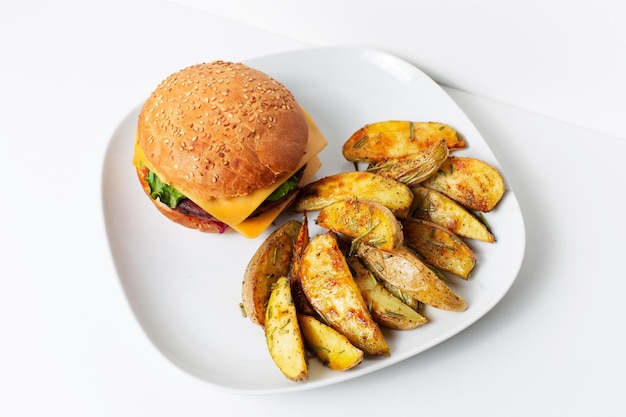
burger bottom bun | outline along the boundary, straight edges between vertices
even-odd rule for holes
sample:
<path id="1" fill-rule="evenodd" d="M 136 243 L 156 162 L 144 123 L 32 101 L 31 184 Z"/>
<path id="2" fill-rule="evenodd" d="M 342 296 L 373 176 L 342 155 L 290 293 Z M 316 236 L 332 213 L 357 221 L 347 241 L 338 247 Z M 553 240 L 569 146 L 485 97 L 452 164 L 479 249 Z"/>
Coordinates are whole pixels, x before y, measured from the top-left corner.
<path id="1" fill-rule="evenodd" d="M 201 219 L 187 215 L 173 209 L 157 200 L 150 198 L 150 199 L 155 206 L 161 213 L 174 222 L 186 227 L 207 233 L 216 233 L 220 234 L 231 231 L 233 229 L 218 220 L 209 220 Z"/>

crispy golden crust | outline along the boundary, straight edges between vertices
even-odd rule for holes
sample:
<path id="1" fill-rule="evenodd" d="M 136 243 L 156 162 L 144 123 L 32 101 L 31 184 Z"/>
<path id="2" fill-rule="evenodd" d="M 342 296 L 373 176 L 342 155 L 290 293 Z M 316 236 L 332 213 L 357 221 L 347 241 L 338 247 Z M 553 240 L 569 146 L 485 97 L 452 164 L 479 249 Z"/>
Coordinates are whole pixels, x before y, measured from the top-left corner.
<path id="1" fill-rule="evenodd" d="M 195 196 L 204 199 L 240 196 L 273 184 L 280 176 L 295 170 L 306 149 L 308 130 L 304 114 L 291 93 L 281 84 L 262 72 L 238 63 L 216 61 L 191 66 L 173 74 L 160 83 L 144 104 L 138 119 L 137 138 L 149 162 L 157 169 L 157 173 L 162 180 L 185 192 L 193 200 Z"/>

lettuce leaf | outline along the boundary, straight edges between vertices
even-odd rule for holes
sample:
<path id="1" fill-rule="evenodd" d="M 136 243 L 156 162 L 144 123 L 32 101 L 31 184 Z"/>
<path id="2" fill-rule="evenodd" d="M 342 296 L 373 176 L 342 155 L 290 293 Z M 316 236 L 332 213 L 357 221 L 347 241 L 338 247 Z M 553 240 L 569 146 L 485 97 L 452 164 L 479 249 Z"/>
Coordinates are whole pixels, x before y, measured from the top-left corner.
<path id="1" fill-rule="evenodd" d="M 299 176 L 292 176 L 286 181 L 282 184 L 273 192 L 266 198 L 266 201 L 276 201 L 284 197 L 298 185 L 299 181 Z"/>
<path id="2" fill-rule="evenodd" d="M 151 199 L 152 198 L 156 200 L 157 198 L 163 203 L 174 209 L 176 208 L 180 201 L 187 197 L 173 187 L 161 181 L 161 180 L 155 173 L 148 169 L 148 173 L 146 180 L 149 186 Z M 265 201 L 277 201 L 284 197 L 299 184 L 299 176 L 292 176 L 267 197 Z"/>
<path id="3" fill-rule="evenodd" d="M 158 197 L 160 201 L 174 210 L 180 201 L 187 197 L 181 193 L 170 185 L 163 183 L 159 177 L 151 171 L 149 170 L 146 180 L 150 188 L 150 197 L 156 200 Z"/>

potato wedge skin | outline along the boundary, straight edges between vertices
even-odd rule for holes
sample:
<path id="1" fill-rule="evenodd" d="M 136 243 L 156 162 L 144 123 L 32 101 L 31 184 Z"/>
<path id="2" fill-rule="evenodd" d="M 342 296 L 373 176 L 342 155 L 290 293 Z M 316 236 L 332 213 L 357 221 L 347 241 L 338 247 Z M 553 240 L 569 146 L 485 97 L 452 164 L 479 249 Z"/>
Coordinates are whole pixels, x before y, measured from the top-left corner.
<path id="1" fill-rule="evenodd" d="M 438 170 L 434 175 L 422 182 L 422 185 L 438 191 L 470 209 L 485 212 L 491 211 L 501 199 L 505 191 L 504 179 L 496 168 L 484 161 L 475 158 L 451 156 L 441 164 Z"/>
<path id="2" fill-rule="evenodd" d="M 265 312 L 270 295 L 272 286 L 278 278 L 288 275 L 295 240 L 301 227 L 301 223 L 294 220 L 290 220 L 278 228 L 267 237 L 250 260 L 245 270 L 242 286 L 242 303 L 245 314 L 253 323 L 263 327 L 265 318 Z"/>
<path id="3" fill-rule="evenodd" d="M 265 333 L 268 349 L 273 360 L 284 375 L 292 381 L 302 381 L 308 378 L 308 369 L 307 358 L 303 340 L 298 321 L 296 309 L 292 299 L 288 277 L 280 277 L 275 283 L 271 292 L 265 316 Z"/>
<path id="4" fill-rule="evenodd" d="M 352 368 L 361 363 L 364 357 L 363 351 L 351 344 L 345 336 L 310 315 L 299 314 L 298 318 L 301 331 L 308 349 L 316 355 L 324 365 L 331 369 L 339 371 L 344 371 Z"/>
<path id="5" fill-rule="evenodd" d="M 389 356 L 389 347 L 380 329 L 371 317 L 360 291 L 353 278 L 345 257 L 338 246 L 336 239 L 331 234 L 321 234 L 312 238 L 304 253 L 300 268 L 302 287 L 311 304 L 329 326 L 341 333 L 355 346 L 371 355 L 384 356 Z"/>
<path id="6" fill-rule="evenodd" d="M 302 288 L 299 269 L 301 261 L 304 251 L 310 240 L 307 214 L 304 211 L 303 216 L 302 225 L 295 240 L 288 277 L 289 277 L 292 294 L 297 311 L 304 314 L 315 316 L 316 313 L 310 304 Z"/>
<path id="7" fill-rule="evenodd" d="M 460 238 L 446 228 L 431 222 L 415 218 L 402 219 L 405 246 L 417 252 L 423 257 L 425 262 L 440 270 L 448 272 L 467 280 L 476 263 L 476 258 L 470 247 Z"/>
<path id="8" fill-rule="evenodd" d="M 422 186 L 411 187 L 414 194 L 412 212 L 412 217 L 430 221 L 445 227 L 452 232 L 460 236 L 490 243 L 494 242 L 495 238 L 486 225 L 461 205 L 438 191 Z"/>
<path id="9" fill-rule="evenodd" d="M 373 172 L 380 175 L 397 181 L 408 186 L 412 186 L 417 185 L 435 174 L 441 165 L 448 159 L 449 151 L 445 141 L 442 140 L 434 143 L 421 152 L 401 157 L 388 159 L 374 163 L 370 163 L 367 169 L 368 172 Z"/>
<path id="10" fill-rule="evenodd" d="M 409 330 L 414 329 L 427 323 L 427 319 L 415 310 L 388 291 L 361 262 L 357 256 L 349 256 L 348 263 L 354 272 L 355 281 L 360 290 L 374 320 L 380 325 L 391 329 L 402 330 Z"/>
<path id="11" fill-rule="evenodd" d="M 420 311 L 422 307 L 422 303 L 413 296 L 410 295 L 393 285 L 386 281 L 380 280 L 380 282 L 387 291 L 417 312 L 421 312 Z"/>
<path id="12" fill-rule="evenodd" d="M 366 200 L 349 199 L 336 202 L 324 207 L 319 211 L 316 223 L 321 226 L 360 240 L 374 244 L 384 249 L 390 249 L 401 245 L 403 241 L 403 236 L 400 222 L 390 210 L 381 204 Z"/>
<path id="13" fill-rule="evenodd" d="M 426 304 L 440 309 L 452 311 L 463 311 L 467 309 L 467 304 L 463 298 L 449 287 L 433 270 L 421 261 L 409 250 L 405 248 L 398 248 L 387 251 L 365 244 L 359 244 L 356 253 L 366 266 L 371 271 L 380 279 L 387 281 Z"/>
<path id="14" fill-rule="evenodd" d="M 296 212 L 318 210 L 332 203 L 350 198 L 368 200 L 377 202 L 389 208 L 397 217 L 407 217 L 413 197 L 413 195 L 409 187 L 388 177 L 365 171 L 347 171 L 325 177 L 306 185 L 300 192 L 294 206 Z"/>
<path id="15" fill-rule="evenodd" d="M 355 162 L 376 162 L 390 158 L 395 158 L 421 152 L 437 141 L 444 140 L 449 149 L 460 149 L 466 147 L 466 141 L 455 129 L 446 124 L 434 122 L 421 122 L 398 120 L 390 120 L 367 124 L 352 134 L 342 147 L 342 152 L 345 159 Z"/>

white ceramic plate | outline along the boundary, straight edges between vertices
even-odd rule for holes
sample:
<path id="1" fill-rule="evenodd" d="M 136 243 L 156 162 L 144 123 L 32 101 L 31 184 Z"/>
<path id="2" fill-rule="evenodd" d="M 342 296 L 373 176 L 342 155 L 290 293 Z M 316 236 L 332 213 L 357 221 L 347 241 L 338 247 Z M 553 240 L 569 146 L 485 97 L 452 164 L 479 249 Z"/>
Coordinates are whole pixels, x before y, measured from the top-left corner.
<path id="1" fill-rule="evenodd" d="M 276 367 L 269 356 L 261 329 L 242 317 L 239 306 L 243 272 L 249 259 L 270 231 L 253 240 L 234 234 L 218 235 L 204 234 L 175 225 L 156 211 L 141 189 L 131 163 L 137 107 L 120 125 L 111 139 L 103 167 L 103 207 L 111 251 L 123 289 L 135 315 L 151 342 L 176 366 L 214 387 L 240 393 L 271 393 L 304 390 L 345 381 L 389 366 L 426 350 L 455 335 L 478 320 L 501 300 L 516 278 L 525 251 L 525 233 L 522 215 L 513 191 L 509 188 L 498 207 L 486 217 L 497 239 L 495 244 L 469 242 L 477 254 L 477 265 L 469 282 L 454 279 L 452 285 L 468 301 L 469 309 L 461 314 L 427 309 L 428 324 L 413 331 L 387 332 L 392 356 L 385 358 L 369 358 L 349 372 L 331 371 L 312 358 L 308 382 L 296 383 L 287 380 Z M 324 165 L 318 177 L 352 169 L 352 164 L 345 161 L 341 154 L 341 145 L 355 130 L 368 123 L 390 119 L 446 122 L 466 136 L 469 148 L 457 153 L 483 159 L 500 168 L 506 178 L 505 167 L 500 167 L 488 145 L 458 106 L 438 85 L 415 67 L 393 56 L 372 50 L 335 47 L 303 50 L 253 59 L 246 63 L 271 75 L 286 85 L 316 121 L 330 143 L 321 156 Z M 313 223 L 314 214 L 310 212 L 311 234 L 320 232 Z M 285 214 L 281 222 L 290 216 L 300 220 L 301 215 Z"/>

